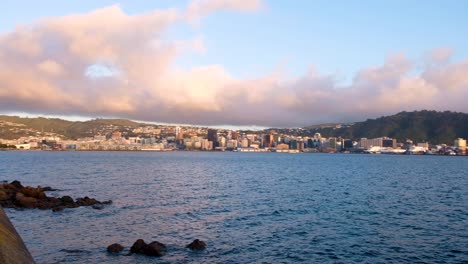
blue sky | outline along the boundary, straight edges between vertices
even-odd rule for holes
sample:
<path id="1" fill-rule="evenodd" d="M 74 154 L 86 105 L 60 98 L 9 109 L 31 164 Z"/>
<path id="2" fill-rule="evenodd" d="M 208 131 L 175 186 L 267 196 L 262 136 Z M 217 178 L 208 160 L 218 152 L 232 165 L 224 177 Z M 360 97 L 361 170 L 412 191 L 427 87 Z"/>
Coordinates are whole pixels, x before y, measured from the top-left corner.
<path id="1" fill-rule="evenodd" d="M 361 68 L 371 65 L 378 65 L 389 55 L 402 52 L 414 59 L 437 47 L 451 47 L 454 51 L 455 58 L 468 58 L 468 5 L 463 1 L 454 0 L 442 1 L 329 1 L 292 1 L 273 0 L 265 1 L 266 7 L 258 13 L 219 12 L 204 18 L 199 29 L 184 24 L 169 30 L 168 37 L 185 38 L 199 35 L 203 36 L 208 52 L 177 60 L 181 65 L 189 67 L 194 65 L 220 63 L 241 78 L 263 74 L 282 66 L 286 67 L 291 74 L 298 75 L 307 71 L 310 65 L 314 65 L 322 73 L 337 73 L 344 78 L 350 78 Z M 130 14 L 136 14 L 162 8 L 184 8 L 189 1 L 109 1 L 105 0 L 85 1 L 73 1 L 45 0 L 35 3 L 33 7 L 24 8 L 31 5 L 31 0 L 2 1 L 0 32 L 9 31 L 19 24 L 29 24 L 40 18 L 54 16 L 62 16 L 77 13 L 82 13 L 114 4 L 120 4 L 124 11 Z"/>
<path id="2" fill-rule="evenodd" d="M 184 52 L 172 62 L 180 68 L 188 70 L 205 65 L 222 65 L 223 69 L 233 78 L 243 80 L 258 79 L 281 71 L 282 81 L 302 79 L 313 67 L 324 78 L 331 75 L 336 85 L 350 86 L 357 73 L 367 68 L 378 67 L 385 63 L 387 57 L 397 54 L 402 54 L 416 65 L 410 72 L 424 71 L 419 65 L 424 64 L 425 56 L 435 49 L 446 48 L 452 51 L 452 62 L 464 61 L 468 56 L 468 5 L 462 1 L 294 1 L 266 0 L 261 9 L 254 12 L 239 12 L 231 10 L 218 10 L 202 17 L 198 24 L 179 22 L 173 24 L 164 31 L 162 39 L 169 41 L 199 39 L 203 41 L 205 52 Z M 0 32 L 7 33 L 14 31 L 18 25 L 30 25 L 43 18 L 81 14 L 118 3 L 125 14 L 136 15 L 158 9 L 174 8 L 182 11 L 189 5 L 190 1 L 108 1 L 104 0 L 90 1 L 57 1 L 48 0 L 37 2 L 18 0 L 12 1 L 2 1 Z M 349 117 L 339 117 L 331 119 L 343 120 Z"/>

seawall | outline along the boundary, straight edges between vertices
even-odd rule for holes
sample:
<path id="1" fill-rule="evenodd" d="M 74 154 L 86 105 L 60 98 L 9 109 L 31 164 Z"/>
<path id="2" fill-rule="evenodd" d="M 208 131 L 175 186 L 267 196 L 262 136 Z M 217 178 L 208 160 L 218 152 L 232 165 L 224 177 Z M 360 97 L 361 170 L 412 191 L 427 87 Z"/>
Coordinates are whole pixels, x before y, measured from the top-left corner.
<path id="1" fill-rule="evenodd" d="M 24 264 L 35 263 L 30 253 L 27 249 L 23 241 L 10 221 L 8 217 L 5 213 L 2 207 L 0 205 L 0 263 L 11 264 Z"/>

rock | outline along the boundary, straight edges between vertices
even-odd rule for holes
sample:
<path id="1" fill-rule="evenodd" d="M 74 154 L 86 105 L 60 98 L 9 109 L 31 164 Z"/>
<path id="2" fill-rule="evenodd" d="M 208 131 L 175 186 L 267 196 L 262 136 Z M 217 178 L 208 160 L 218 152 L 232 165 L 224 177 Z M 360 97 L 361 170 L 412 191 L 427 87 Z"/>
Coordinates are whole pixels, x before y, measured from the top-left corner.
<path id="1" fill-rule="evenodd" d="M 105 204 L 111 204 L 112 200 L 102 202 L 90 197 L 79 198 L 75 201 L 71 196 L 64 196 L 60 198 L 51 197 L 47 197 L 44 191 L 49 191 L 56 190 L 49 187 L 39 187 L 24 186 L 18 181 L 13 181 L 10 183 L 0 183 L 0 206 L 7 208 L 35 208 L 43 210 L 49 209 L 53 209 L 53 211 L 60 211 L 66 208 L 75 208 L 81 206 L 94 206 L 95 209 L 103 209 Z"/>
<path id="2" fill-rule="evenodd" d="M 194 240 L 194 241 L 186 246 L 186 248 L 188 248 L 192 250 L 202 250 L 206 248 L 206 243 L 204 241 L 197 239 Z"/>
<path id="3" fill-rule="evenodd" d="M 63 204 L 71 204 L 75 203 L 72 197 L 68 196 L 64 196 L 61 198 L 60 199 Z"/>
<path id="4" fill-rule="evenodd" d="M 36 188 L 28 186 L 18 191 L 24 194 L 25 196 L 30 197 L 36 198 L 38 199 L 42 199 L 46 198 L 46 196 L 45 194 L 42 190 L 42 188 Z"/>
<path id="5" fill-rule="evenodd" d="M 142 251 L 143 254 L 149 256 L 163 256 L 166 252 L 166 247 L 164 244 L 157 241 L 150 242 L 152 243 L 143 246 Z"/>
<path id="6" fill-rule="evenodd" d="M 91 206 L 97 203 L 99 203 L 96 199 L 92 198 L 90 198 L 86 196 L 87 197 L 82 198 L 78 198 L 76 201 L 76 203 L 80 206 Z"/>
<path id="7" fill-rule="evenodd" d="M 117 243 L 112 244 L 107 247 L 107 252 L 112 253 L 117 253 L 121 252 L 124 248 L 123 246 Z"/>
<path id="8" fill-rule="evenodd" d="M 50 191 L 56 191 L 58 190 L 51 187 L 47 186 L 45 187 L 39 187 L 41 188 L 43 192 Z"/>
<path id="9" fill-rule="evenodd" d="M 0 200 L 6 200 L 10 199 L 10 197 L 7 193 L 6 191 L 2 190 L 0 190 Z"/>
<path id="10" fill-rule="evenodd" d="M 57 206 L 59 207 L 55 207 L 51 210 L 54 212 L 57 212 L 62 211 L 67 207 L 64 206 Z"/>
<path id="11" fill-rule="evenodd" d="M 96 204 L 92 205 L 92 208 L 97 210 L 101 210 L 104 209 L 104 204 L 100 203 L 101 204 Z"/>
<path id="12" fill-rule="evenodd" d="M 19 196 L 20 193 L 17 193 L 16 197 L 17 203 L 18 206 L 22 208 L 36 208 L 37 201 L 39 201 L 36 198 L 23 196 Z"/>
<path id="13" fill-rule="evenodd" d="M 130 251 L 132 253 L 142 253 L 142 251 L 143 247 L 147 245 L 144 241 L 143 239 L 140 239 L 136 240 L 134 244 L 131 246 Z"/>
<path id="14" fill-rule="evenodd" d="M 24 188 L 21 183 L 22 182 L 20 182 L 16 180 L 14 181 L 13 181 L 9 184 L 12 185 L 15 189 L 19 190 Z"/>

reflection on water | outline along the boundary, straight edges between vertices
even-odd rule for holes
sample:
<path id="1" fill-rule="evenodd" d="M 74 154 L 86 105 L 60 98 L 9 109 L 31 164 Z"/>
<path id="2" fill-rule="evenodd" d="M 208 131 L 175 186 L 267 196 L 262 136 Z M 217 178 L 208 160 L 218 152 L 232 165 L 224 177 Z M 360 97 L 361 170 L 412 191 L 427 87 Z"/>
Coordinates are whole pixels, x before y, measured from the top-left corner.
<path id="1" fill-rule="evenodd" d="M 183 152 L 161 153 L 123 152 L 15 152 L 0 152 L 1 180 L 20 180 L 25 185 L 51 186 L 61 190 L 50 195 L 92 196 L 99 200 L 113 199 L 114 203 L 103 210 L 87 208 L 68 209 L 58 213 L 36 210 L 24 211 L 6 210 L 38 263 L 153 263 L 154 259 L 142 256 L 110 256 L 104 251 L 109 244 L 120 243 L 128 248 L 138 237 L 149 241 L 157 240 L 168 245 L 168 254 L 157 261 L 164 263 L 276 263 L 367 262 L 371 263 L 460 262 L 467 261 L 468 229 L 468 160 L 464 157 L 306 154 L 293 155 L 266 153 L 205 153 Z M 195 253 L 183 248 L 196 237 L 207 242 L 207 250 Z"/>

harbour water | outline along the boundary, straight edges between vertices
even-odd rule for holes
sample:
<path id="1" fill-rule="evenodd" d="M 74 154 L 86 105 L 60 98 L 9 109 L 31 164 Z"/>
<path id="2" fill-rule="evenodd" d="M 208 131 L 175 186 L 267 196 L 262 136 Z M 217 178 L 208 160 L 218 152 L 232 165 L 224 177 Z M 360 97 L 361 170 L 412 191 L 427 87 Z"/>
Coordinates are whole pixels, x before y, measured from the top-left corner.
<path id="1" fill-rule="evenodd" d="M 467 157 L 330 154 L 222 153 L 204 152 L 31 152 L 9 151 L 0 153 L 0 180 L 20 180 L 24 185 L 49 186 L 60 189 L 47 195 L 80 197 L 87 196 L 102 200 L 112 199 L 115 203 L 100 210 L 84 207 L 56 212 L 51 211 L 6 209 L 7 213 L 38 263 L 325 263 L 468 263 L 468 161 Z M 139 237 L 148 242 L 156 240 L 168 245 L 168 254 L 159 258 L 140 256 L 114 256 L 106 253 L 106 246 L 117 242 L 128 248 Z M 183 247 L 197 237 L 207 242 L 207 249 L 200 252 L 192 252 Z"/>

